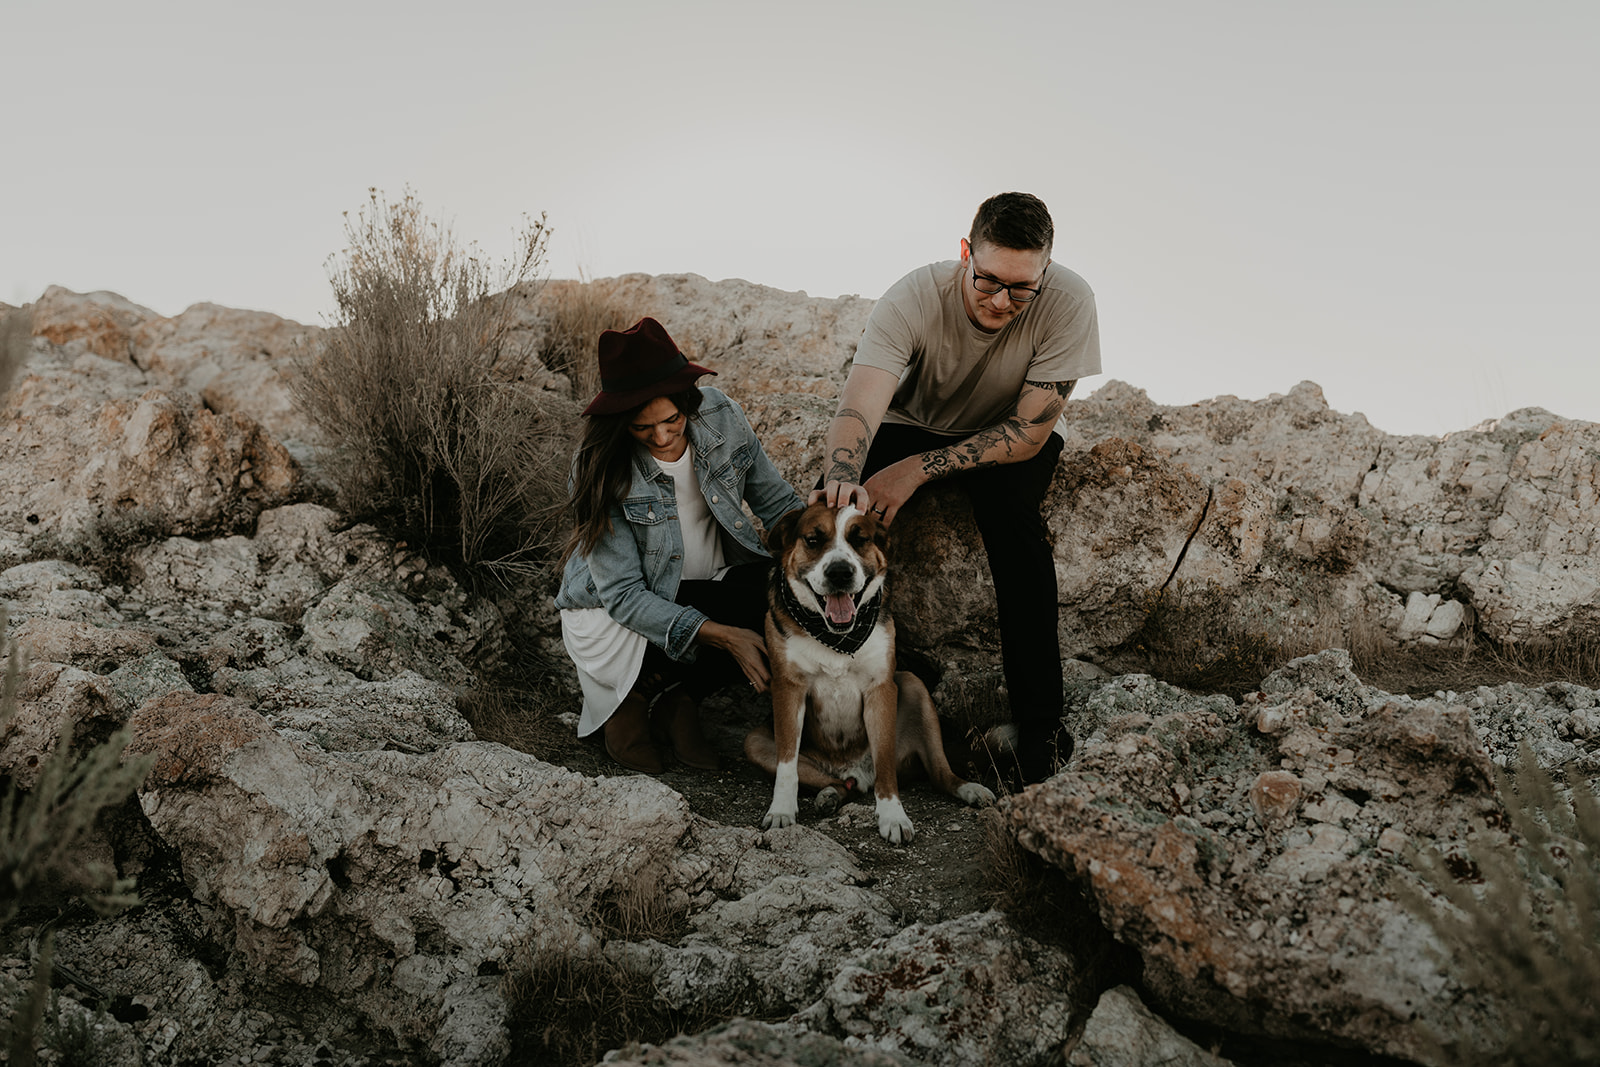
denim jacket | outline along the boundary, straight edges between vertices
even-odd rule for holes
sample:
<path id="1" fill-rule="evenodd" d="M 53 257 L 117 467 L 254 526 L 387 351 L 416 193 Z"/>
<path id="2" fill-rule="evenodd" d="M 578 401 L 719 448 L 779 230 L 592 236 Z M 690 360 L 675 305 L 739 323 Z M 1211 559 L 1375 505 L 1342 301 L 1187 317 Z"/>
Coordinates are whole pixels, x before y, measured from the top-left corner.
<path id="1" fill-rule="evenodd" d="M 675 660 L 692 661 L 696 656 L 695 636 L 707 617 L 700 610 L 674 603 L 682 576 L 683 541 L 678 521 L 674 483 L 644 448 L 634 449 L 632 482 L 621 502 L 610 509 L 611 528 L 585 557 L 575 553 L 567 562 L 554 604 L 561 609 L 604 608 L 616 622 L 644 636 Z M 693 449 L 693 464 L 702 494 L 719 526 L 730 563 L 768 554 L 741 506 L 743 500 L 768 529 L 784 514 L 803 505 L 799 496 L 780 474 L 762 448 L 739 405 L 715 387 L 704 386 L 701 408 L 689 418 L 686 432 Z"/>

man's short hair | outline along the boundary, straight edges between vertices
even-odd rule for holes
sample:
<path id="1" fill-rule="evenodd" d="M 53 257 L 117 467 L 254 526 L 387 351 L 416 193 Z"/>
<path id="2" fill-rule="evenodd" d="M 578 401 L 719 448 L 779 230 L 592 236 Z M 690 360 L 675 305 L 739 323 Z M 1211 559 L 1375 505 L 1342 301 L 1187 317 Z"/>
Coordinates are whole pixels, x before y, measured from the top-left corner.
<path id="1" fill-rule="evenodd" d="M 1050 252 L 1053 241 L 1053 224 L 1047 206 L 1031 193 L 1005 192 L 992 197 L 981 204 L 974 218 L 968 240 L 972 248 L 985 243 L 1012 250 Z"/>

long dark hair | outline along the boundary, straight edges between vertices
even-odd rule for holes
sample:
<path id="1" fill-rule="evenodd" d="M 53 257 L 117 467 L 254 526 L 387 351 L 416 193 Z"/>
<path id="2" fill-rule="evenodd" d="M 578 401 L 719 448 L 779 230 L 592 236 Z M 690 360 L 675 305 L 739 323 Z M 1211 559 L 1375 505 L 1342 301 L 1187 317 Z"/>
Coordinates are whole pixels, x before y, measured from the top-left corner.
<path id="1" fill-rule="evenodd" d="M 623 499 L 632 479 L 632 456 L 637 443 L 627 429 L 645 405 L 641 405 L 623 413 L 587 416 L 575 458 L 569 501 L 574 524 L 563 553 L 563 562 L 574 553 L 586 556 L 612 527 L 610 510 Z M 701 405 L 704 395 L 696 385 L 667 397 L 686 418 L 692 417 Z"/>

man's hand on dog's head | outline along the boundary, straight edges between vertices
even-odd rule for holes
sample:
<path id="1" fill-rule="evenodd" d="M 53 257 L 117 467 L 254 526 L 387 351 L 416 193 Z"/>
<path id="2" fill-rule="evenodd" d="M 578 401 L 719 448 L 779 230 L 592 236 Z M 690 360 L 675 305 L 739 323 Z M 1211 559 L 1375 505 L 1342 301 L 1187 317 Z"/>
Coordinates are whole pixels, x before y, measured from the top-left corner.
<path id="1" fill-rule="evenodd" d="M 824 501 L 832 508 L 841 509 L 846 506 L 854 506 L 863 513 L 867 513 L 872 505 L 871 496 L 864 486 L 846 482 L 830 481 L 822 488 L 813 490 L 807 499 L 808 505 Z"/>

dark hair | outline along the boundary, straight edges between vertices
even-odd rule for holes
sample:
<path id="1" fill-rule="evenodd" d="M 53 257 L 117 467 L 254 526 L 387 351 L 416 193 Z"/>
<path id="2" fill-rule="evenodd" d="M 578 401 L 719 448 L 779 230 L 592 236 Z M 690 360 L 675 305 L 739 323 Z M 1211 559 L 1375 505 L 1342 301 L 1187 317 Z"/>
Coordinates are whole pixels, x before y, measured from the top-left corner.
<path id="1" fill-rule="evenodd" d="M 637 443 L 627 429 L 645 405 L 641 404 L 623 413 L 586 416 L 574 463 L 568 503 L 573 517 L 573 528 L 563 552 L 562 563 L 575 552 L 585 556 L 611 528 L 610 509 L 621 501 L 631 483 L 633 450 Z M 693 387 L 666 396 L 685 417 L 693 417 L 704 399 L 701 389 Z"/>
<path id="2" fill-rule="evenodd" d="M 992 197 L 981 204 L 974 218 L 969 235 L 969 244 L 975 248 L 983 242 L 1003 248 L 1022 251 L 1041 250 L 1049 254 L 1053 243 L 1053 224 L 1047 206 L 1036 197 L 1028 193 L 1006 192 Z"/>

